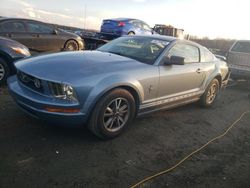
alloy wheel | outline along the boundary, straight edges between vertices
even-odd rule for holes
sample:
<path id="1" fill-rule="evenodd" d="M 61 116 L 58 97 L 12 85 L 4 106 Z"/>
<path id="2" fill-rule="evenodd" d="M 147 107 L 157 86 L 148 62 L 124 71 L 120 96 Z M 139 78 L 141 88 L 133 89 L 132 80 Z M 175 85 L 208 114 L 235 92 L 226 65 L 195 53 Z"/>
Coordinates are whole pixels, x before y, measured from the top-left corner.
<path id="1" fill-rule="evenodd" d="M 70 41 L 66 44 L 66 51 L 74 51 L 78 49 L 78 44 L 77 46 L 76 42 Z"/>
<path id="2" fill-rule="evenodd" d="M 126 98 L 116 98 L 109 103 L 106 108 L 103 115 L 103 123 L 106 130 L 110 132 L 115 132 L 121 129 L 127 122 L 129 118 L 129 104 Z"/>
<path id="3" fill-rule="evenodd" d="M 2 80 L 4 78 L 5 74 L 5 70 L 3 65 L 1 63 L 0 65 L 0 80 Z"/>
<path id="4" fill-rule="evenodd" d="M 210 87 L 207 94 L 206 99 L 208 104 L 210 104 L 215 100 L 217 93 L 218 89 L 218 85 L 215 83 L 213 83 Z"/>

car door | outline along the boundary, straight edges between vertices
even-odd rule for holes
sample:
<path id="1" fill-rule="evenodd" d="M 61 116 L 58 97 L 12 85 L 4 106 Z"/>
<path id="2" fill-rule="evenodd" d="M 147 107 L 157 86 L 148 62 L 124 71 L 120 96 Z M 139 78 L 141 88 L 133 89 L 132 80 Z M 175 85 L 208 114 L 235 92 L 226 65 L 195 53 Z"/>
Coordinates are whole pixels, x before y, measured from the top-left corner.
<path id="1" fill-rule="evenodd" d="M 26 22 L 28 33 L 34 37 L 33 40 L 33 48 L 38 51 L 58 51 L 61 49 L 62 45 L 60 36 L 56 33 L 54 27 L 43 23 L 32 21 L 26 21 Z"/>
<path id="2" fill-rule="evenodd" d="M 7 20 L 0 23 L 0 35 L 4 37 L 10 38 L 17 41 L 26 46 L 30 49 L 32 49 L 32 39 L 33 37 L 28 34 L 26 29 L 25 26 L 24 22 L 19 20 Z"/>
<path id="3" fill-rule="evenodd" d="M 205 75 L 201 68 L 200 57 L 200 52 L 199 47 L 184 43 L 180 42 L 172 47 L 165 55 L 168 59 L 172 56 L 180 56 L 185 58 L 185 65 L 163 65 L 159 66 L 160 74 L 159 97 L 166 98 L 177 96 L 185 96 L 183 95 L 199 92 L 205 79 Z"/>

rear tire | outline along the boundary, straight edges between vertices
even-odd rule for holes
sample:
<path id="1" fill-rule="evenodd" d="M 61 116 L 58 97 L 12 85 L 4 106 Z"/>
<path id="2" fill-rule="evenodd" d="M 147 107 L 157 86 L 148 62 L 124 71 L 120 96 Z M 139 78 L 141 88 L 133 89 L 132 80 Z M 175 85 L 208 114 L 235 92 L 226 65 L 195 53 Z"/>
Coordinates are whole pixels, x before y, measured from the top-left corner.
<path id="1" fill-rule="evenodd" d="M 133 97 L 127 90 L 123 89 L 114 89 L 102 97 L 99 102 L 95 106 L 90 118 L 88 125 L 89 130 L 98 137 L 102 139 L 111 139 L 116 137 L 122 133 L 123 131 L 135 116 L 135 101 Z"/>
<path id="2" fill-rule="evenodd" d="M 66 42 L 64 46 L 64 51 L 75 51 L 79 50 L 79 48 L 78 43 L 74 40 L 70 40 Z"/>
<path id="3" fill-rule="evenodd" d="M 220 85 L 218 80 L 217 79 L 213 79 L 210 83 L 202 96 L 201 95 L 200 102 L 199 100 L 201 106 L 205 107 L 209 107 L 213 105 L 218 95 L 219 91 L 219 89 Z"/>
<path id="4" fill-rule="evenodd" d="M 134 35 L 136 34 L 132 31 L 131 31 L 127 34 L 130 35 Z"/>
<path id="5" fill-rule="evenodd" d="M 6 61 L 0 57 L 0 85 L 1 85 L 5 84 L 7 79 L 10 74 L 10 69 Z"/>

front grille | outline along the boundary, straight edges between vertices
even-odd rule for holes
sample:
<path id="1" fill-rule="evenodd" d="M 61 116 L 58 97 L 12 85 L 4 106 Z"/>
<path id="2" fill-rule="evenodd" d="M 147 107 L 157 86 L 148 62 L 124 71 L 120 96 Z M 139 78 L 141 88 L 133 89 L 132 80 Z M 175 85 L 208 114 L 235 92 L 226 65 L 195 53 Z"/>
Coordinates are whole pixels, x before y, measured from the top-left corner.
<path id="1" fill-rule="evenodd" d="M 44 91 L 43 87 L 42 82 L 41 80 L 32 76 L 20 71 L 17 71 L 17 76 L 19 81 L 27 87 L 38 92 L 43 93 Z"/>
<path id="2" fill-rule="evenodd" d="M 49 82 L 50 91 L 51 91 L 53 95 L 59 98 L 63 98 L 65 97 L 65 93 L 61 84 L 52 82 Z"/>

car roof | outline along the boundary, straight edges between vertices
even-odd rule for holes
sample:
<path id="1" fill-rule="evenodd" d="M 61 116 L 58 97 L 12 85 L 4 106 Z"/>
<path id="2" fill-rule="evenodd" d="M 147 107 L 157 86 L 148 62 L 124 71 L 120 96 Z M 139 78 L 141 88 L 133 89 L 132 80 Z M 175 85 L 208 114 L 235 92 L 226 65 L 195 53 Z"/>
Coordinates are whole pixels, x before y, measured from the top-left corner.
<path id="1" fill-rule="evenodd" d="M 190 41 L 181 39 L 174 37 L 162 35 L 127 35 L 123 37 L 143 37 L 155 39 L 161 40 L 165 40 L 170 42 L 175 41 L 183 41 L 187 43 L 198 45 L 200 44 Z"/>
<path id="2" fill-rule="evenodd" d="M 143 37 L 155 39 L 161 40 L 165 40 L 171 42 L 169 41 L 180 40 L 178 38 L 169 36 L 157 35 L 125 35 L 128 37 Z"/>
<path id="3" fill-rule="evenodd" d="M 170 36 L 158 35 L 127 35 L 122 37 L 142 37 L 151 38 L 157 40 L 164 40 L 170 42 L 179 41 L 183 41 L 185 43 L 192 45 L 194 45 L 201 48 L 202 46 L 203 48 L 205 47 L 195 42 L 187 40 L 181 39 L 174 37 Z"/>
<path id="4" fill-rule="evenodd" d="M 23 18 L 19 18 L 5 17 L 0 17 L 0 22 L 3 21 L 9 21 L 14 20 L 27 21 L 32 21 L 44 23 L 45 22 L 43 22 L 36 20 Z"/>
<path id="5" fill-rule="evenodd" d="M 250 42 L 250 40 L 236 40 L 236 42 Z"/>
<path id="6" fill-rule="evenodd" d="M 137 20 L 139 19 L 129 18 L 113 18 L 109 19 L 105 19 L 105 20 L 109 20 L 120 21 L 128 21 L 133 20 Z"/>

